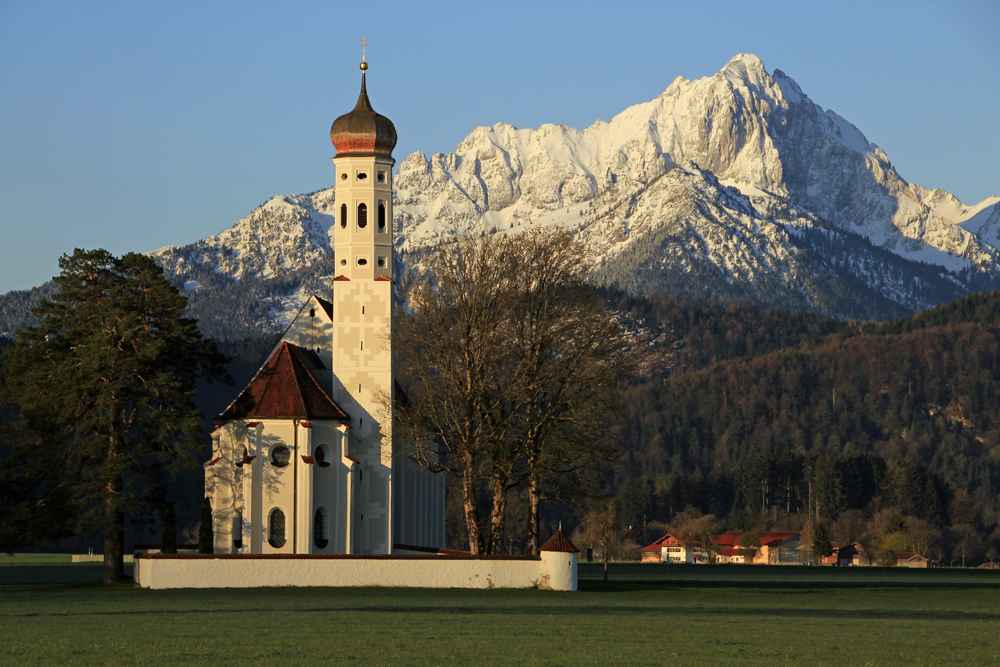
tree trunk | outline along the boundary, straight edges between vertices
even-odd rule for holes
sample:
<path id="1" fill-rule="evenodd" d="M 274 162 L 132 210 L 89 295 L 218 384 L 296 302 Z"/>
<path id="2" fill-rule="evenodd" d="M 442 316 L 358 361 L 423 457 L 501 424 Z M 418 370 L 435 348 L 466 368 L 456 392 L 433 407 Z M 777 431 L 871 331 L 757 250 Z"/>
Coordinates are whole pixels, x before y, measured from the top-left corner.
<path id="1" fill-rule="evenodd" d="M 492 508 L 490 520 L 490 531 L 488 549 L 489 555 L 499 555 L 502 542 L 505 518 L 507 497 L 507 492 L 506 485 L 502 483 L 498 475 L 494 475 L 491 485 L 492 497 Z"/>
<path id="2" fill-rule="evenodd" d="M 528 553 L 533 556 L 539 555 L 539 515 L 540 493 L 537 477 L 534 473 L 529 476 L 529 502 Z"/>
<path id="3" fill-rule="evenodd" d="M 109 484 L 110 488 L 106 501 L 106 515 L 104 525 L 104 554 L 103 583 L 107 585 L 119 583 L 124 577 L 124 512 L 118 503 L 123 486 L 120 478 Z"/>
<path id="4" fill-rule="evenodd" d="M 462 477 L 463 493 L 463 503 L 467 528 L 470 552 L 474 555 L 479 555 L 483 552 L 479 527 L 478 502 L 475 474 L 471 467 L 466 467 Z"/>

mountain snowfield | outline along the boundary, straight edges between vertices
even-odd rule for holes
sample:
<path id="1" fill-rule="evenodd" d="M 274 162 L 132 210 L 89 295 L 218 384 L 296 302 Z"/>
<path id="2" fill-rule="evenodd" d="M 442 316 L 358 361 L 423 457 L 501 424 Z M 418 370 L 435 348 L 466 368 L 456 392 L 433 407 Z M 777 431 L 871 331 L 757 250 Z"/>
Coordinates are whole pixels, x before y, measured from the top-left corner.
<path id="1" fill-rule="evenodd" d="M 887 319 L 956 298 L 971 290 L 993 286 L 1000 273 L 1000 197 L 967 206 L 949 193 L 906 183 L 883 152 L 844 118 L 813 103 L 793 80 L 778 69 L 769 75 L 756 55 L 739 54 L 715 75 L 692 81 L 679 76 L 659 96 L 582 130 L 551 124 L 523 130 L 504 124 L 476 128 L 449 154 L 412 153 L 400 162 L 394 180 L 394 235 L 401 266 L 416 267 L 430 249 L 464 231 L 485 228 L 500 234 L 553 225 L 567 230 L 587 247 L 592 277 L 635 293 L 665 291 L 685 299 L 743 299 L 851 318 Z M 172 277 L 187 288 L 193 311 L 208 334 L 228 340 L 278 330 L 287 323 L 309 291 L 326 292 L 334 267 L 329 230 L 334 220 L 333 188 L 308 195 L 274 197 L 223 233 L 190 245 L 166 247 L 152 253 Z"/>

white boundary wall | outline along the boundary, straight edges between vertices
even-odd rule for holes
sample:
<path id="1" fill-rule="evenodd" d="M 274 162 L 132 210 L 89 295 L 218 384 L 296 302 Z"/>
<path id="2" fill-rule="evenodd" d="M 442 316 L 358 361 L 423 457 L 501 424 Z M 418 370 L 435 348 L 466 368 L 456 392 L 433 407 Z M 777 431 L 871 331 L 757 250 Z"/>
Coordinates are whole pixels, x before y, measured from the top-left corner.
<path id="1" fill-rule="evenodd" d="M 410 587 L 433 588 L 532 588 L 577 591 L 577 553 L 543 552 L 541 557 L 486 557 L 439 555 L 386 556 L 256 555 L 209 554 L 201 555 L 137 555 L 135 559 L 135 580 L 140 587 L 154 589 L 187 588 L 302 587 Z"/>

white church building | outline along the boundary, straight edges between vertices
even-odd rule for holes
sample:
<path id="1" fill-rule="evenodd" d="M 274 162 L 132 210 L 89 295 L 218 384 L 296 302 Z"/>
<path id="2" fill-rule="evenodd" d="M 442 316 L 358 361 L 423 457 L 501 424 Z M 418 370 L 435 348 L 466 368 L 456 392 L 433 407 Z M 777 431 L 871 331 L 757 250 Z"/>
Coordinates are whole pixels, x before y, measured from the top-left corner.
<path id="1" fill-rule="evenodd" d="M 365 88 L 366 63 L 362 61 L 362 85 L 356 108 L 335 120 L 330 135 L 335 148 L 337 218 L 332 232 L 337 268 L 329 300 L 314 295 L 308 299 L 255 376 L 216 421 L 218 427 L 213 433 L 213 454 L 205 469 L 205 490 L 213 509 L 214 546 L 216 554 L 389 554 L 407 551 L 407 547 L 444 548 L 445 476 L 429 472 L 407 457 L 393 437 L 392 418 L 384 399 L 396 391 L 391 343 L 393 270 L 392 205 L 392 152 L 398 138 L 391 120 L 373 111 Z"/>

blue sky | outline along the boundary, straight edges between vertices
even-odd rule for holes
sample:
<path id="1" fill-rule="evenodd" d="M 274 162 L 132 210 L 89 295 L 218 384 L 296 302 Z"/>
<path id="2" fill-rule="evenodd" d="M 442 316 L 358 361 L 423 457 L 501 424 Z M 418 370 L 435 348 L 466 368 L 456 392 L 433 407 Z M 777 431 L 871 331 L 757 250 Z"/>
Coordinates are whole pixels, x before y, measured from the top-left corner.
<path id="1" fill-rule="evenodd" d="M 656 96 L 678 75 L 693 79 L 714 74 L 736 53 L 752 53 L 792 77 L 816 103 L 847 118 L 884 150 L 907 181 L 949 190 L 968 204 L 1000 192 L 998 109 L 1000 105 L 1000 4 L 994 0 L 938 2 L 500 2 L 61 2 L 0 0 L 0 293 L 39 284 L 58 272 L 57 258 L 75 247 L 103 247 L 118 254 L 189 243 L 226 229 L 272 195 L 310 192 L 333 184 L 329 124 L 353 106 L 359 86 L 360 36 L 368 37 L 369 90 L 374 108 L 392 119 L 398 130 L 397 162 L 415 150 L 449 152 L 476 126 L 504 122 L 527 128 L 550 122 L 582 128 Z"/>

